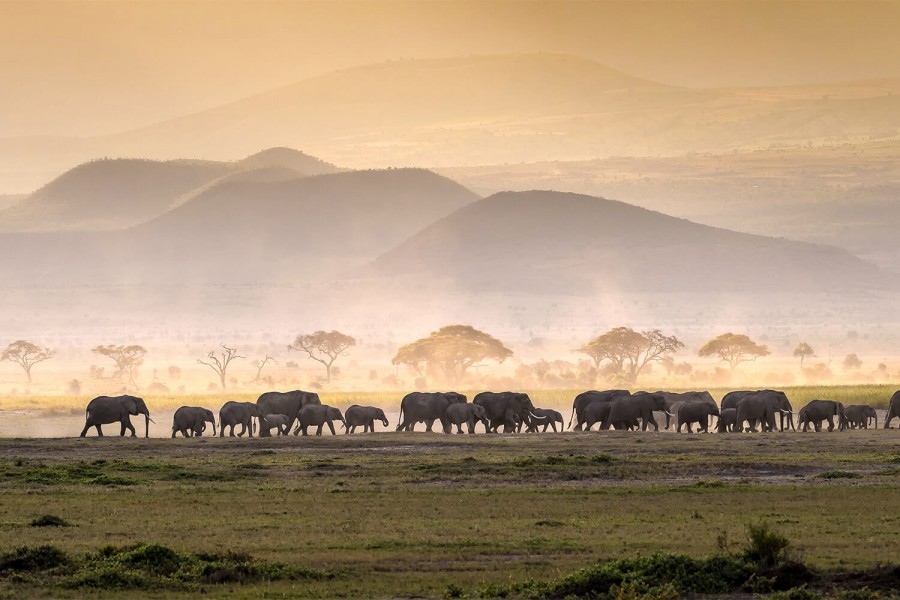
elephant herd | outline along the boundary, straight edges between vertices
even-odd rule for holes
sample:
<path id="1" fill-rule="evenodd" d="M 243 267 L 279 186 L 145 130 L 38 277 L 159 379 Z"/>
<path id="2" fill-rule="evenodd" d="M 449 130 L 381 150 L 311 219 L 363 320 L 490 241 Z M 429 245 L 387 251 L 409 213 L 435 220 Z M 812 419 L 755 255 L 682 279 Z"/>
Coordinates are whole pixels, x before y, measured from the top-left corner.
<path id="1" fill-rule="evenodd" d="M 469 402 L 465 395 L 454 392 L 412 392 L 402 398 L 396 431 L 413 431 L 416 424 L 423 423 L 429 433 L 437 420 L 444 433 L 474 432 L 479 423 L 487 433 L 537 432 L 542 429 L 588 431 L 598 424 L 600 430 L 660 429 L 657 417 L 664 419 L 666 430 L 674 424 L 675 431 L 693 433 L 693 426 L 704 432 L 769 431 L 812 427 L 818 432 L 826 422 L 829 431 L 868 427 L 872 419 L 877 429 L 878 419 L 875 410 L 867 405 L 848 405 L 832 400 L 813 400 L 799 410 L 795 427 L 793 407 L 784 392 L 773 390 L 735 391 L 727 393 L 719 405 L 706 390 L 678 393 L 618 390 L 592 391 L 576 395 L 567 427 L 559 411 L 535 407 L 527 394 L 516 392 L 480 392 Z M 339 421 L 349 435 L 361 427 L 363 432 L 373 432 L 376 420 L 386 428 L 389 423 L 384 411 L 379 407 L 352 405 L 343 414 L 338 408 L 321 404 L 318 393 L 296 390 L 288 392 L 265 392 L 254 402 L 227 401 L 219 410 L 218 435 L 223 437 L 227 428 L 229 436 L 257 435 L 264 437 L 292 433 L 307 435 L 310 426 L 316 426 L 316 436 L 327 425 L 332 435 L 336 433 L 332 422 Z M 129 417 L 140 415 L 145 416 L 145 436 L 149 436 L 150 413 L 143 399 L 125 394 L 115 397 L 101 396 L 93 399 L 86 408 L 86 421 L 80 437 L 85 437 L 91 426 L 102 436 L 102 424 L 121 423 L 120 436 L 130 431 L 132 437 L 137 435 Z M 179 433 L 184 437 L 202 436 L 209 423 L 216 436 L 216 417 L 210 409 L 184 406 L 174 412 L 171 437 Z M 883 427 L 888 428 L 895 417 L 900 419 L 900 394 L 900 390 L 891 397 Z"/>

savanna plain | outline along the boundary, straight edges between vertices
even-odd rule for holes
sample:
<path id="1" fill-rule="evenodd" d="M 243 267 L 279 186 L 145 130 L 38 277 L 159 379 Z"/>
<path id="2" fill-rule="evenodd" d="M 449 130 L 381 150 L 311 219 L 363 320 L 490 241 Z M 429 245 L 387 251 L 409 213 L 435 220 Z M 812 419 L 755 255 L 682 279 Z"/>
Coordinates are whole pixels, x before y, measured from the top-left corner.
<path id="1" fill-rule="evenodd" d="M 522 597 L 661 598 L 721 594 L 737 597 L 776 592 L 786 598 L 871 598 L 896 596 L 900 580 L 900 514 L 900 439 L 896 428 L 825 433 L 677 434 L 670 432 L 568 432 L 555 434 L 455 435 L 393 432 L 393 426 L 376 434 L 269 438 L 120 439 L 113 425 L 105 438 L 34 439 L 0 438 L 0 597 L 186 597 L 200 593 L 226 597 Z M 846 403 L 869 403 L 883 408 L 890 393 L 874 385 L 831 389 Z M 560 407 L 575 394 L 534 391 L 534 403 Z M 788 391 L 796 409 L 827 390 L 798 387 Z M 159 408 L 172 403 L 213 405 L 213 397 L 156 398 Z M 352 399 L 323 393 L 322 402 L 342 406 Z M 364 401 L 389 400 L 381 393 Z M 160 430 L 169 426 L 157 411 Z"/>

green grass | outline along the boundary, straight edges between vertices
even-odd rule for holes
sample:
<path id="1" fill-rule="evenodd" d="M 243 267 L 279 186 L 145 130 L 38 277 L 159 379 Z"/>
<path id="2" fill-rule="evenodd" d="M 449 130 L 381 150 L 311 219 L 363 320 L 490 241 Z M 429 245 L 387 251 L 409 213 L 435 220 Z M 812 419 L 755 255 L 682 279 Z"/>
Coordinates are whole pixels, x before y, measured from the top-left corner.
<path id="1" fill-rule="evenodd" d="M 164 439 L 0 440 L 0 553 L 52 545 L 66 555 L 70 570 L 50 577 L 0 577 L 0 596 L 78 597 L 89 581 L 107 581 L 120 567 L 96 558 L 105 546 L 126 554 L 140 544 L 161 546 L 178 556 L 178 568 L 163 577 L 132 572 L 110 597 L 180 596 L 186 587 L 202 585 L 209 594 L 251 598 L 265 594 L 310 597 L 443 596 L 456 585 L 463 594 L 512 582 L 551 581 L 597 563 L 661 553 L 699 558 L 721 550 L 734 551 L 745 542 L 747 523 L 770 522 L 798 545 L 806 562 L 817 568 L 869 568 L 898 554 L 897 515 L 883 507 L 895 505 L 900 474 L 896 468 L 897 431 L 869 430 L 818 437 L 796 433 L 734 436 L 607 433 L 501 436 L 457 436 L 385 433 L 353 437 L 168 440 Z M 321 576 L 212 581 L 189 577 L 203 557 L 230 555 Z M 31 527 L 44 514 L 64 520 L 70 527 Z M 828 472 L 854 473 L 853 479 L 821 477 Z"/>

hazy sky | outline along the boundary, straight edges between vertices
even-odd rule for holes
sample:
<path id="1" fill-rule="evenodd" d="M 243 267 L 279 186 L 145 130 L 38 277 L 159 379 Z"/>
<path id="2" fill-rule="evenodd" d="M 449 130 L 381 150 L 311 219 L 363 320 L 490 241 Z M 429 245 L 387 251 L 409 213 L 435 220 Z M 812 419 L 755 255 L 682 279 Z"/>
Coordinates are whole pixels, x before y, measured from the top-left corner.
<path id="1" fill-rule="evenodd" d="M 686 86 L 767 85 L 900 76 L 900 2 L 483 2 L 371 2 L 162 1 L 54 2 L 31 0 L 22 2 L 0 2 L 0 137 L 27 135 L 85 135 L 115 132 L 205 108 L 338 68 L 393 59 L 493 53 L 556 52 L 581 55 L 641 77 Z"/>

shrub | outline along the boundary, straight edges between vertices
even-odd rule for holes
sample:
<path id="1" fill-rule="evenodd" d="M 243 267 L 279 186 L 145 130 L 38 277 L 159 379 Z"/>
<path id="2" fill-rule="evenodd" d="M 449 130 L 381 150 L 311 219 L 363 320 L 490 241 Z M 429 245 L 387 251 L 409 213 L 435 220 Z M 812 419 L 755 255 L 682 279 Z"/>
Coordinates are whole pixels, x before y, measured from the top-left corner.
<path id="1" fill-rule="evenodd" d="M 33 520 L 29 523 L 31 527 L 69 527 L 70 525 L 68 522 L 61 518 L 53 515 L 44 515 Z"/>
<path id="2" fill-rule="evenodd" d="M 773 567 L 784 559 L 786 551 L 790 544 L 787 538 L 772 530 L 767 523 L 751 524 L 746 525 L 749 538 L 749 543 L 744 552 L 744 556 L 748 559 L 759 564 L 764 567 Z"/>
<path id="3" fill-rule="evenodd" d="M 45 571 L 69 565 L 70 560 L 63 550 L 51 545 L 44 545 L 35 547 L 23 546 L 10 552 L 0 555 L 0 573 L 17 572 L 30 572 Z"/>

